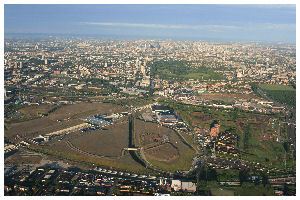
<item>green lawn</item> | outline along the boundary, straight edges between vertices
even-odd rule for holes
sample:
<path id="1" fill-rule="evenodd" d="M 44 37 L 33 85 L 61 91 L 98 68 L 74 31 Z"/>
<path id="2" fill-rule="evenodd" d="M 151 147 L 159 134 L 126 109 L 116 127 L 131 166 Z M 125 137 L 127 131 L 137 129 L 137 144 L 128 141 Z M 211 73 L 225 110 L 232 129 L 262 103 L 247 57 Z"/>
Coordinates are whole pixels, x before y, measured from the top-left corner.
<path id="1" fill-rule="evenodd" d="M 212 196 L 234 196 L 234 191 L 232 190 L 221 188 L 222 187 L 218 188 L 217 187 L 215 188 L 210 188 L 210 189 Z"/>
<path id="2" fill-rule="evenodd" d="M 242 187 L 237 187 L 235 191 L 235 196 L 272 196 L 274 195 L 274 191 L 272 187 L 271 186 L 267 186 L 265 187 L 261 185 L 255 185 L 250 183 L 246 183 L 241 186 Z"/>
<path id="3" fill-rule="evenodd" d="M 156 159 L 147 158 L 148 161 L 154 166 L 165 171 L 173 172 L 178 171 L 188 171 L 190 168 L 192 164 L 192 160 L 195 155 L 195 153 L 192 149 L 188 148 L 187 147 L 185 151 L 180 151 L 180 155 L 179 158 L 173 161 L 169 162 L 165 162 L 154 160 Z"/>
<path id="4" fill-rule="evenodd" d="M 186 61 L 182 61 L 173 60 L 169 61 L 156 61 L 151 64 L 151 70 L 152 76 L 158 76 L 162 79 L 167 80 L 186 80 L 190 79 L 205 80 L 217 80 L 224 79 L 224 76 L 207 67 L 195 67 L 191 66 L 192 64 Z"/>
<path id="5" fill-rule="evenodd" d="M 295 90 L 292 86 L 288 85 L 271 84 L 270 84 L 261 84 L 258 86 L 262 89 L 267 90 L 278 90 L 282 91 L 280 90 L 291 91 L 295 91 Z"/>
<path id="6" fill-rule="evenodd" d="M 289 106 L 294 107 L 296 106 L 296 89 L 295 89 L 291 86 L 287 85 L 271 84 L 261 84 L 257 86 L 255 86 L 265 92 L 268 97 L 278 102 Z M 254 91 L 256 91 L 255 88 L 254 86 Z"/>

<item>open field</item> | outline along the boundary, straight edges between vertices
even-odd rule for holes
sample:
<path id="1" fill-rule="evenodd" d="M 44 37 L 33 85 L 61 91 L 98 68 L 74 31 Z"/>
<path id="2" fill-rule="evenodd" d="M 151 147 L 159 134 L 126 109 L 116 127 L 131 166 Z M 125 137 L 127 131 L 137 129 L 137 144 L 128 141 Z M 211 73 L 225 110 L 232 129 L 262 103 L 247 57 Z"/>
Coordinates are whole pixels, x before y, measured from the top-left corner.
<path id="1" fill-rule="evenodd" d="M 268 97 L 275 101 L 289 106 L 294 107 L 296 106 L 296 89 L 291 86 L 285 85 L 265 84 L 261 84 L 257 86 L 253 86 L 254 91 L 259 92 L 259 90 L 263 91 Z"/>
<path id="2" fill-rule="evenodd" d="M 144 147 L 150 144 L 157 142 L 158 143 L 163 141 L 164 137 L 167 139 L 172 139 L 174 134 L 175 134 L 174 131 L 166 127 L 160 125 L 156 123 L 149 122 L 145 122 L 141 120 L 135 120 L 135 127 L 136 141 L 139 141 L 139 146 L 143 146 Z"/>
<path id="3" fill-rule="evenodd" d="M 66 143 L 64 142 L 57 142 L 47 146 L 32 146 L 29 148 L 34 148 L 35 151 L 43 153 L 47 155 L 51 155 L 60 159 L 62 159 L 68 161 L 78 162 L 85 165 L 96 166 L 100 166 L 102 167 L 115 169 L 125 171 L 133 172 L 144 173 L 148 172 L 148 170 L 144 168 L 144 167 L 133 160 L 130 155 L 126 155 L 118 159 L 102 157 L 94 156 L 87 155 L 72 149 L 68 147 Z"/>
<path id="4" fill-rule="evenodd" d="M 158 168 L 163 170 L 172 172 L 179 171 L 187 171 L 190 169 L 192 162 L 192 160 L 195 155 L 195 151 L 191 149 L 186 146 L 187 147 L 182 147 L 178 148 L 179 156 L 177 159 L 171 160 L 167 162 L 165 161 L 161 161 L 156 158 L 153 158 L 146 155 L 147 160 L 153 165 Z"/>
<path id="5" fill-rule="evenodd" d="M 194 67 L 190 66 L 190 64 L 184 61 L 181 61 L 173 60 L 171 61 L 157 61 L 151 64 L 151 72 L 153 76 L 158 76 L 162 79 L 167 80 L 177 79 L 178 80 L 186 80 L 190 79 L 201 80 L 207 80 L 211 79 L 215 80 L 219 80 L 224 78 L 222 74 L 217 73 L 213 70 L 205 67 Z"/>
<path id="6" fill-rule="evenodd" d="M 98 159 L 102 160 L 102 165 L 106 165 L 119 168 L 125 170 L 139 170 L 142 166 L 137 163 L 126 153 L 122 156 L 122 149 L 128 147 L 129 138 L 128 137 L 128 124 L 125 120 L 121 123 L 118 123 L 108 127 L 108 130 L 100 130 L 85 134 L 81 134 L 77 137 L 69 136 L 65 139 L 70 141 L 75 147 L 85 152 L 93 154 L 98 156 L 88 155 L 84 155 L 87 157 L 93 157 L 93 159 Z M 146 122 L 136 119 L 135 122 L 135 127 L 136 137 L 145 132 L 155 134 L 160 134 L 162 139 L 163 135 L 167 135 L 171 144 L 167 143 L 160 145 L 158 141 L 156 142 L 138 143 L 137 146 L 144 148 L 144 153 L 148 161 L 156 167 L 167 171 L 188 170 L 191 164 L 191 161 L 194 155 L 194 151 L 184 144 L 182 142 L 176 133 L 172 130 L 168 128 L 160 126 L 154 123 Z M 119 165 L 114 165 L 116 161 Z"/>
<path id="7" fill-rule="evenodd" d="M 263 185 L 256 185 L 248 183 L 247 184 L 243 184 L 242 186 L 235 188 L 235 196 L 270 196 L 274 195 L 274 191 L 273 187 L 269 186 L 264 187 Z"/>
<path id="8" fill-rule="evenodd" d="M 172 143 L 166 143 L 152 147 L 149 148 L 144 151 L 148 158 L 149 157 L 151 159 L 156 159 L 154 160 L 165 162 L 169 162 L 175 160 L 179 157 L 179 153 L 176 147 L 177 146 L 172 145 Z"/>
<path id="9" fill-rule="evenodd" d="M 212 196 L 234 196 L 234 191 L 232 190 L 226 189 L 219 187 L 212 187 L 211 189 L 210 187 L 211 194 L 212 192 Z"/>
<path id="10" fill-rule="evenodd" d="M 159 125 L 155 123 L 140 121 L 142 120 L 136 120 L 135 123 L 136 136 L 136 140 L 140 146 L 143 146 L 145 155 L 147 160 L 156 167 L 157 167 L 166 171 L 189 170 L 191 166 L 192 160 L 195 155 L 195 151 L 183 143 L 183 142 L 176 132 L 168 128 Z"/>
<path id="11" fill-rule="evenodd" d="M 101 113 L 102 114 L 116 112 L 125 111 L 125 109 L 121 106 L 111 104 L 99 103 L 79 103 L 77 104 L 67 105 L 63 105 L 53 112 L 46 116 L 22 122 L 16 123 L 7 123 L 7 130 L 5 130 L 5 136 L 13 141 L 18 140 L 15 136 L 19 135 L 22 137 L 32 138 L 41 134 L 45 134 L 82 123 L 84 118 L 88 117 L 88 116 Z M 22 108 L 22 110 L 25 114 L 34 112 L 29 108 Z M 44 108 L 44 106 L 41 107 Z"/>
<path id="12" fill-rule="evenodd" d="M 256 95 L 252 94 L 238 94 L 220 93 L 201 93 L 203 94 L 199 94 L 198 97 L 199 98 L 203 100 L 210 100 L 219 101 L 223 101 L 227 103 L 231 103 L 235 101 L 236 100 L 242 100 L 240 99 L 250 100 L 254 98 L 259 98 Z"/>
<path id="13" fill-rule="evenodd" d="M 137 163 L 128 155 L 126 155 L 121 158 L 113 160 L 101 157 L 88 156 L 68 147 L 66 141 L 70 139 L 76 147 L 91 154 L 98 154 L 106 156 L 120 156 L 123 148 L 128 146 L 128 127 L 127 123 L 122 123 L 124 124 L 112 125 L 111 130 L 99 130 L 82 136 L 80 132 L 75 132 L 65 136 L 63 140 L 59 141 L 56 139 L 44 145 L 31 145 L 30 147 L 35 151 L 43 153 L 50 156 L 53 156 L 59 159 L 67 160 L 77 162 L 82 162 L 88 165 L 96 164 L 101 166 L 112 167 L 117 169 L 130 170 L 135 169 L 138 171 L 146 171 L 143 167 Z M 82 120 L 88 116 L 96 114 L 103 114 L 115 112 L 121 112 L 126 110 L 122 106 L 105 103 L 78 103 L 80 104 L 64 105 L 47 116 L 31 120 L 18 123 L 12 123 L 7 125 L 8 128 L 5 132 L 5 136 L 11 140 L 11 141 L 18 142 L 27 138 L 32 138 L 41 134 L 45 134 L 82 123 Z M 22 111 L 25 112 L 32 112 L 28 107 Z M 21 136 L 20 138 L 14 137 L 17 135 Z"/>
<path id="14" fill-rule="evenodd" d="M 56 105 L 44 104 L 40 105 L 30 105 L 23 107 L 20 109 L 19 110 L 26 118 L 30 119 L 34 118 L 41 117 L 41 115 L 46 114 L 56 107 L 57 107 Z"/>
<path id="15" fill-rule="evenodd" d="M 282 90 L 289 91 L 295 91 L 295 89 L 291 86 L 287 85 L 271 84 L 261 84 L 258 86 L 262 89 L 267 90 L 275 90 L 273 91 L 277 90 L 282 91 Z"/>
<path id="16" fill-rule="evenodd" d="M 49 117 L 50 119 L 55 120 L 63 120 L 68 118 L 73 119 L 78 119 L 86 117 L 91 115 L 98 114 L 102 114 L 125 111 L 125 108 L 115 105 L 107 103 L 77 103 L 79 104 L 66 105 L 52 113 Z"/>
<path id="17" fill-rule="evenodd" d="M 83 134 L 83 135 L 70 140 L 71 143 L 78 148 L 84 151 L 99 155 L 111 157 L 116 157 L 121 156 L 122 149 L 128 147 L 128 122 L 120 124 L 115 124 L 111 126 L 110 126 L 108 130 L 97 130 L 90 133 Z"/>
<path id="18" fill-rule="evenodd" d="M 39 154 L 34 153 L 26 151 L 27 150 L 21 150 L 16 153 L 10 156 L 6 159 L 5 160 L 5 164 L 36 164 L 40 163 L 43 158 L 43 156 Z"/>
<path id="19" fill-rule="evenodd" d="M 30 145 L 30 149 L 40 153 L 70 162 L 81 162 L 85 165 L 97 165 L 105 167 L 127 171 L 145 172 L 149 171 L 131 157 L 128 152 L 122 152 L 123 148 L 127 148 L 129 143 L 129 128 L 127 118 L 123 118 L 102 130 L 81 133 L 80 131 L 76 131 L 70 134 L 56 138 L 42 145 Z M 144 153 L 148 161 L 156 167 L 166 171 L 187 170 L 190 168 L 192 159 L 195 152 L 182 142 L 177 133 L 170 129 L 150 122 L 145 122 L 135 119 L 135 135 L 136 147 L 144 147 Z M 82 123 L 84 118 L 91 115 L 127 111 L 123 106 L 106 103 L 80 103 L 69 105 L 62 105 L 46 116 L 18 123 L 8 123 L 8 128 L 5 132 L 5 136 L 13 142 L 19 142 L 23 140 L 73 126 Z M 31 110 L 32 107 L 22 109 L 23 113 L 33 115 L 35 112 Z M 42 112 L 47 112 L 49 108 L 43 105 L 40 110 L 37 105 L 36 108 Z M 150 135 L 144 137 L 143 141 L 140 140 L 140 135 L 150 133 Z"/>

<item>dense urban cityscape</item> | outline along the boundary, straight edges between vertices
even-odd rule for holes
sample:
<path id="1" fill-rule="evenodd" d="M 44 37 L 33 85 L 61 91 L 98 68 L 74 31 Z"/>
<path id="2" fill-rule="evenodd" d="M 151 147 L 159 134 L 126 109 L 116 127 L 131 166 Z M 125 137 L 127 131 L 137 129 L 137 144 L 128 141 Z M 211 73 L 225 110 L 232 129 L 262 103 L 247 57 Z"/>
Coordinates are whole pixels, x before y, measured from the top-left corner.
<path id="1" fill-rule="evenodd" d="M 290 42 L 222 41 L 167 39 L 118 39 L 70 34 L 5 34 L 4 44 L 4 196 L 195 196 L 296 196 L 296 45 Z M 161 28 L 185 29 L 190 26 L 175 26 L 151 24 L 98 23 L 102 26 L 144 27 L 148 29 L 157 26 Z"/>
<path id="2" fill-rule="evenodd" d="M 11 183 L 22 178 L 24 184 L 12 187 L 8 184 L 6 188 L 7 195 L 11 192 L 18 194 L 47 194 L 54 189 L 54 194 L 120 194 L 129 193 L 152 194 L 174 194 L 178 191 L 190 193 L 206 193 L 210 190 L 198 189 L 201 178 L 191 175 L 204 167 L 216 176 L 217 171 L 236 170 L 245 172 L 247 181 L 259 183 L 264 176 L 270 176 L 268 180 L 276 186 L 271 190 L 277 194 L 283 194 L 284 186 L 295 183 L 295 96 L 295 45 L 245 43 L 221 43 L 174 41 L 106 41 L 90 39 L 48 37 L 44 39 L 9 39 L 5 41 L 5 152 L 8 156 L 5 172 Z M 35 169 L 44 154 L 55 159 L 67 158 L 73 164 L 81 159 L 80 155 L 92 158 L 84 165 L 92 172 L 83 172 L 51 167 L 40 167 Z M 102 134 L 116 134 L 108 137 L 123 137 L 132 141 L 107 149 L 111 144 L 101 147 L 105 141 L 98 144 L 90 144 L 91 140 L 103 140 Z M 128 168 L 119 164 L 107 164 L 100 159 L 124 159 L 131 156 L 138 170 L 145 174 L 131 174 Z M 239 176 L 228 179 L 213 177 L 220 184 L 240 184 Z M 62 153 L 52 152 L 57 147 L 77 152 L 79 156 L 73 159 Z M 289 99 L 273 96 L 268 96 L 270 86 L 281 92 L 280 95 L 291 95 Z M 261 150 L 271 147 L 270 154 L 276 149 L 279 156 L 272 155 L 262 159 Z M 44 188 L 33 189 L 28 186 L 37 184 L 29 180 L 45 182 Z M 134 123 L 133 136 L 128 136 L 127 124 Z M 66 180 L 67 184 L 60 184 L 59 179 L 64 176 L 71 177 Z M 83 145 L 76 146 L 73 139 L 77 137 Z M 254 145 L 251 140 L 257 144 L 267 142 L 268 147 Z M 249 152 L 257 148 L 258 153 L 248 156 Z M 56 182 L 58 188 L 48 186 L 50 182 Z M 129 178 L 122 181 L 117 179 L 124 176 Z M 176 160 L 186 163 L 179 166 Z M 87 187 L 87 190 L 76 186 L 77 180 L 80 187 Z M 139 181 L 145 184 L 141 189 Z M 245 120 L 252 125 L 246 125 Z M 138 155 L 132 156 L 132 151 Z M 95 145 L 90 148 L 84 146 Z M 174 162 L 174 166 L 167 164 Z M 154 132 L 158 128 L 160 132 Z"/>

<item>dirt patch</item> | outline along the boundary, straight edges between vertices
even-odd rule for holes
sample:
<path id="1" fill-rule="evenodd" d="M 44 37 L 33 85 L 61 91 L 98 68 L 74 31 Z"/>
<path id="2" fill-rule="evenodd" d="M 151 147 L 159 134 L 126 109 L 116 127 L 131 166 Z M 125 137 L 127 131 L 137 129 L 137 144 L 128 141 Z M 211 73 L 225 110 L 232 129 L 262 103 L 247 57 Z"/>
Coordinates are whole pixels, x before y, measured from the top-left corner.
<path id="1" fill-rule="evenodd" d="M 190 115 L 192 115 L 192 117 L 196 118 L 198 120 L 205 121 L 209 121 L 213 120 L 212 116 L 204 114 L 205 113 L 199 112 L 194 112 Z"/>
<path id="2" fill-rule="evenodd" d="M 176 133 L 172 130 L 166 127 L 164 127 L 155 123 L 150 122 L 146 122 L 139 120 L 135 120 L 135 125 L 136 137 L 140 144 L 139 146 L 145 146 L 150 145 L 153 143 L 165 142 L 170 140 L 175 134 Z"/>
<path id="3" fill-rule="evenodd" d="M 74 139 L 71 139 L 70 142 L 76 147 L 82 150 L 93 154 L 107 156 L 113 156 L 113 157 L 121 155 L 122 149 L 128 147 L 128 122 L 124 122 L 120 124 L 115 124 L 109 127 L 108 130 L 99 130 L 88 133 Z"/>
<path id="4" fill-rule="evenodd" d="M 114 112 L 120 112 L 126 110 L 122 107 L 117 105 L 102 103 L 77 103 L 79 104 L 64 105 L 59 108 L 47 116 L 39 118 L 18 123 L 14 123 L 8 124 L 8 130 L 5 130 L 5 136 L 9 138 L 12 141 L 18 142 L 25 139 L 16 138 L 16 135 L 20 135 L 22 137 L 32 138 L 41 135 L 76 125 L 82 123 L 85 118 L 91 115 L 98 114 L 110 114 Z M 37 109 L 46 109 L 45 105 L 36 106 Z M 28 108 L 21 108 L 28 112 L 33 106 L 28 106 Z M 36 112 L 35 110 L 31 112 Z"/>
<path id="5" fill-rule="evenodd" d="M 5 160 L 5 164 L 14 164 L 18 165 L 23 164 L 36 164 L 40 163 L 43 158 L 42 155 L 37 154 L 32 152 L 29 152 L 21 150 L 20 151 L 11 156 L 6 159 Z"/>
<path id="6" fill-rule="evenodd" d="M 22 108 L 18 111 L 25 115 L 27 119 L 39 117 L 43 114 L 46 114 L 55 107 L 55 105 L 44 104 L 40 105 L 30 105 Z"/>
<path id="7" fill-rule="evenodd" d="M 58 109 L 49 116 L 49 118 L 54 120 L 75 119 L 83 118 L 94 114 L 109 114 L 115 112 L 121 112 L 126 110 L 120 106 L 107 103 L 77 103 L 79 104 L 66 105 Z"/>
<path id="8" fill-rule="evenodd" d="M 164 143 L 164 144 L 153 147 L 145 150 L 145 152 L 147 155 L 149 157 L 158 161 L 169 162 L 170 162 L 177 159 L 179 157 L 179 153 L 177 148 L 173 145 L 170 143 Z"/>

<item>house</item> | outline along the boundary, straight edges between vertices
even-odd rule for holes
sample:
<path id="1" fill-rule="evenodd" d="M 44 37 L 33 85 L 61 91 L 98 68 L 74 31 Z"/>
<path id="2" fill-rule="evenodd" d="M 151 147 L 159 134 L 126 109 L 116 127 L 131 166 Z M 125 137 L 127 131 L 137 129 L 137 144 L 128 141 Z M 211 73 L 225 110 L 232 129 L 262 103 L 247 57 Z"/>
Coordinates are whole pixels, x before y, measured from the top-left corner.
<path id="1" fill-rule="evenodd" d="M 171 187 L 172 189 L 173 187 L 174 191 L 178 191 L 181 190 L 189 192 L 195 192 L 196 190 L 196 184 L 192 182 L 181 181 L 179 180 L 172 180 Z"/>

